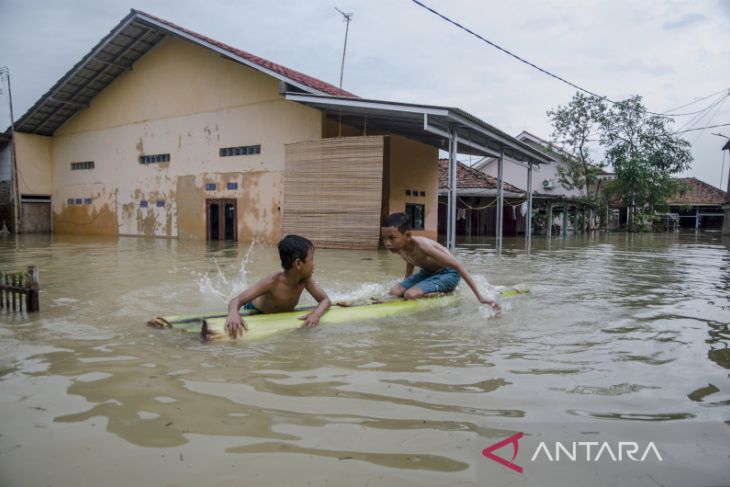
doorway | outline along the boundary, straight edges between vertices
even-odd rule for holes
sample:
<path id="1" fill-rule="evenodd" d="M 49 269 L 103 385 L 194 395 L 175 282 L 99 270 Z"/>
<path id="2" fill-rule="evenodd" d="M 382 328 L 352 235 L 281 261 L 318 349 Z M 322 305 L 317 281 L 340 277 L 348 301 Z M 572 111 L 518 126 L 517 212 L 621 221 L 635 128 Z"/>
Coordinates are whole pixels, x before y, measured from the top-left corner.
<path id="1" fill-rule="evenodd" d="M 235 199 L 210 199 L 206 201 L 206 236 L 207 240 L 228 240 L 237 241 L 237 208 Z"/>

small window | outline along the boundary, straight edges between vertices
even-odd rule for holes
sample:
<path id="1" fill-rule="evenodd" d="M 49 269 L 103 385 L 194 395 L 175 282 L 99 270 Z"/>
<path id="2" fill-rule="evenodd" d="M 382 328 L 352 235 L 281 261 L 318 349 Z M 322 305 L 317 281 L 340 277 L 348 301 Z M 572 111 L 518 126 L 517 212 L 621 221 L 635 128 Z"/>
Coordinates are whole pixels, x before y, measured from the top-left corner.
<path id="1" fill-rule="evenodd" d="M 75 200 L 75 204 L 77 205 L 81 205 L 83 201 L 81 198 L 76 198 Z"/>
<path id="2" fill-rule="evenodd" d="M 260 154 L 261 150 L 261 145 L 252 145 L 250 146 L 242 146 L 234 147 L 220 148 L 219 153 L 219 157 L 226 157 L 244 155 L 249 155 Z"/>
<path id="3" fill-rule="evenodd" d="M 156 202 L 156 206 L 159 207 L 165 207 L 165 201 L 163 200 L 157 200 Z"/>
<path id="4" fill-rule="evenodd" d="M 412 194 L 411 190 L 407 190 L 409 189 L 405 190 L 405 195 L 407 196 L 411 196 L 411 192 Z"/>
<path id="5" fill-rule="evenodd" d="M 67 205 L 74 205 L 75 200 L 72 198 L 68 198 L 67 201 Z"/>
<path id="6" fill-rule="evenodd" d="M 148 201 L 146 200 L 141 200 L 140 203 L 140 208 L 148 208 Z"/>
<path id="7" fill-rule="evenodd" d="M 71 165 L 71 170 L 87 170 L 94 169 L 95 165 L 94 166 L 94 161 L 86 161 L 84 162 L 72 162 Z"/>
<path id="8" fill-rule="evenodd" d="M 84 205 L 91 205 L 92 203 L 92 199 L 90 198 L 84 198 Z"/>
<path id="9" fill-rule="evenodd" d="M 166 154 L 144 155 L 139 157 L 139 164 L 150 164 L 164 162 L 170 162 L 170 153 Z"/>
<path id="10" fill-rule="evenodd" d="M 425 197 L 426 195 L 425 191 L 420 191 L 420 195 L 421 197 Z"/>
<path id="11" fill-rule="evenodd" d="M 412 228 L 414 230 L 424 230 L 424 204 L 418 204 L 406 203 L 406 209 L 405 213 L 410 217 Z"/>
<path id="12" fill-rule="evenodd" d="M 230 190 L 237 190 L 238 188 L 238 183 L 236 182 L 229 182 L 227 185 L 227 189 Z"/>
<path id="13" fill-rule="evenodd" d="M 205 190 L 208 191 L 215 191 L 217 187 L 216 183 L 206 183 L 205 186 Z"/>

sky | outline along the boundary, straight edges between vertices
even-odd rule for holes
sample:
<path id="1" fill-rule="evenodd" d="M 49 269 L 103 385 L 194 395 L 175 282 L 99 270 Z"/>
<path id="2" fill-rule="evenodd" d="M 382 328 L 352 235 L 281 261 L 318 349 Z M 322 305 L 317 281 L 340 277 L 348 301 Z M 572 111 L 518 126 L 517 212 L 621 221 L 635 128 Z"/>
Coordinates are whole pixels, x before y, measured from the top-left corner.
<path id="1" fill-rule="evenodd" d="M 133 8 L 138 9 L 335 85 L 339 83 L 341 59 L 346 24 L 334 7 L 353 14 L 348 36 L 343 88 L 364 98 L 458 107 L 515 136 L 524 130 L 549 140 L 552 130 L 546 112 L 570 101 L 575 89 L 531 68 L 430 13 L 409 0 L 205 0 L 137 0 L 127 5 L 99 0 L 0 0 L 0 65 L 9 68 L 15 120 L 19 118 Z M 624 0 L 602 1 L 580 0 L 422 0 L 427 5 L 517 55 L 584 88 L 613 100 L 641 94 L 648 110 L 661 113 L 694 102 L 674 112 L 685 113 L 713 107 L 695 116 L 676 117 L 675 130 L 730 123 L 730 100 L 712 107 L 723 95 L 699 99 L 730 88 L 730 0 Z M 711 133 L 730 135 L 730 125 L 682 134 L 692 144 L 693 166 L 686 174 L 726 190 L 730 156 L 720 150 L 727 140 Z M 0 125 L 9 126 L 7 83 L 0 94 Z"/>

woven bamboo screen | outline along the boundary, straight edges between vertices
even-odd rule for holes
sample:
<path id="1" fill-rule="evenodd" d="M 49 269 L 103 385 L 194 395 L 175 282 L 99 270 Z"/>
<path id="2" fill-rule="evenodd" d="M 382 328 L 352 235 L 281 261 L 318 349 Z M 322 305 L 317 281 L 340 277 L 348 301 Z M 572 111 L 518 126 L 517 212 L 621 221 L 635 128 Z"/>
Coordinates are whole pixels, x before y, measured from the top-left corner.
<path id="1" fill-rule="evenodd" d="M 379 242 L 383 179 L 384 138 L 380 136 L 333 138 L 286 144 L 286 158 L 283 215 L 283 234 L 297 234 L 308 238 L 321 248 L 376 249 Z"/>

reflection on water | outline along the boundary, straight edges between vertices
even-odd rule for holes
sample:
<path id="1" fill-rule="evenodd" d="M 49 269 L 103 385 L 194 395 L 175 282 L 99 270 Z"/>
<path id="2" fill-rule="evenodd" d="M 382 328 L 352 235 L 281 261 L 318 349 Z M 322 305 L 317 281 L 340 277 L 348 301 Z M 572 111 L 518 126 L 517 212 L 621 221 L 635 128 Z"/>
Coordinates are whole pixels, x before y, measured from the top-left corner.
<path id="1" fill-rule="evenodd" d="M 671 441 L 673 424 L 692 424 L 699 433 L 725 428 L 730 402 L 730 250 L 716 235 L 617 235 L 535 240 L 528 256 L 521 240 L 506 241 L 501 255 L 473 240 L 457 252 L 481 286 L 522 284 L 532 293 L 503 302 L 504 313 L 497 317 L 478 304 L 464 285 L 460 308 L 432 310 L 425 314 L 317 328 L 254 342 L 200 344 L 192 336 L 150 329 L 143 325 L 151 316 L 225 310 L 228 297 L 279 267 L 275 247 L 218 242 L 213 245 L 162 239 L 28 236 L 0 241 L 0 269 L 13 270 L 33 264 L 41 269 L 41 313 L 33 316 L 0 314 L 0 400 L 7 415 L 17 419 L 0 426 L 0 479 L 33 484 L 73 482 L 81 478 L 76 466 L 92 477 L 119 468 L 111 483 L 130 484 L 137 470 L 155 470 L 143 479 L 154 485 L 176 477 L 181 485 L 202 479 L 226 481 L 227 475 L 256 473 L 260 485 L 303 482 L 302 472 L 326 472 L 331 485 L 479 484 L 481 449 L 520 430 L 547 437 L 569 423 L 592 421 L 592 431 L 641 423 Z M 315 277 L 334 299 L 359 298 L 383 292 L 405 270 L 402 260 L 385 252 L 317 250 Z M 49 469 L 33 469 L 33 457 L 53 456 Z M 187 467 L 190 474 L 178 479 L 174 462 Z M 293 471 L 279 469 L 278 463 L 287 461 Z"/>

